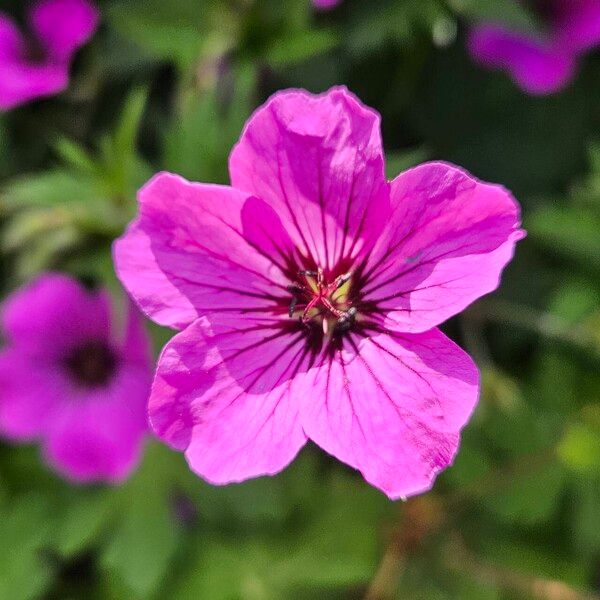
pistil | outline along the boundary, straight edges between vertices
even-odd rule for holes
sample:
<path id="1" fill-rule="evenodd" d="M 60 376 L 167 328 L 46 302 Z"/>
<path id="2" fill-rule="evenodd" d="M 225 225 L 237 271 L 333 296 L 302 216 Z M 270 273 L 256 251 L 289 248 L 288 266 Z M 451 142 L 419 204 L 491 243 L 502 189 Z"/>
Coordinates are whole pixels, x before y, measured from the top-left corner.
<path id="1" fill-rule="evenodd" d="M 316 317 L 322 317 L 322 326 L 324 335 L 328 335 L 339 325 L 346 327 L 351 323 L 357 312 L 355 307 L 350 306 L 347 301 L 341 302 L 333 297 L 351 278 L 352 274 L 350 272 L 337 276 L 330 284 L 325 281 L 323 269 L 319 267 L 316 271 L 310 270 L 302 270 L 298 273 L 300 281 L 289 288 L 293 295 L 289 308 L 289 316 L 292 317 L 303 296 L 306 300 L 300 320 L 306 326 Z M 315 310 L 319 311 L 316 315 L 312 314 Z M 334 320 L 333 325 L 329 320 Z"/>

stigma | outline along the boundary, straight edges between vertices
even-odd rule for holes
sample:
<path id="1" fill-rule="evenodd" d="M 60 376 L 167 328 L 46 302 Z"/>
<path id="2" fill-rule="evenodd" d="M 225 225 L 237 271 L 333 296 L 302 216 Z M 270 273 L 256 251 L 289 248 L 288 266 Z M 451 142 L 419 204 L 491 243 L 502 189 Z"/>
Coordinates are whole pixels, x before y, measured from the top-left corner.
<path id="1" fill-rule="evenodd" d="M 288 313 L 291 319 L 298 311 L 300 320 L 306 326 L 319 321 L 324 335 L 329 336 L 349 330 L 352 326 L 357 314 L 357 310 L 350 302 L 348 292 L 349 285 L 352 275 L 351 271 L 335 277 L 332 281 L 327 281 L 322 268 L 318 266 L 317 270 L 302 270 L 298 272 L 298 281 L 288 287 L 292 295 Z"/>

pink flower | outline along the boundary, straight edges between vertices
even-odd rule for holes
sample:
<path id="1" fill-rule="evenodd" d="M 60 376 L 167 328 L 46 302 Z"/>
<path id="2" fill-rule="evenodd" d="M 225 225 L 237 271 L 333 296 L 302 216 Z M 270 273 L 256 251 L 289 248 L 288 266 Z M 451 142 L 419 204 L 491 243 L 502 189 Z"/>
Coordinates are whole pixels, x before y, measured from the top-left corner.
<path id="1" fill-rule="evenodd" d="M 0 12 L 0 110 L 7 110 L 37 98 L 53 95 L 67 88 L 69 77 L 69 66 L 76 51 L 90 39 L 96 29 L 99 18 L 97 10 L 86 0 L 41 0 L 30 9 L 27 15 L 29 35 L 24 36 L 10 17 Z"/>
<path id="2" fill-rule="evenodd" d="M 6 346 L 0 354 L 0 434 L 14 442 L 40 440 L 46 460 L 61 474 L 72 480 L 81 482 L 105 480 L 118 483 L 129 475 L 140 459 L 144 434 L 147 429 L 146 408 L 151 376 L 148 340 L 138 310 L 131 303 L 123 338 L 119 340 L 111 332 L 108 293 L 88 291 L 72 279 L 60 274 L 46 274 L 8 298 L 3 308 L 2 323 Z"/>
<path id="3" fill-rule="evenodd" d="M 531 94 L 549 94 L 564 88 L 572 79 L 575 73 L 579 56 L 589 50 L 600 44 L 600 0 L 549 0 L 546 4 L 547 9 L 544 13 L 548 27 L 545 34 L 524 33 L 510 30 L 503 26 L 487 23 L 478 25 L 471 30 L 468 45 L 471 54 L 476 61 L 491 68 L 506 70 L 522 89 Z"/>
<path id="4" fill-rule="evenodd" d="M 385 180 L 379 116 L 342 87 L 316 97 L 300 89 L 277 93 L 252 116 L 230 158 L 231 187 L 189 182 L 168 172 L 156 175 L 140 192 L 140 214 L 114 248 L 117 274 L 144 311 L 158 323 L 183 330 L 167 344 L 160 359 L 149 403 L 150 420 L 156 434 L 175 449 L 183 450 L 193 471 L 217 485 L 281 471 L 309 439 L 342 461 L 361 471 L 366 480 L 395 499 L 428 490 L 438 472 L 450 464 L 459 445 L 459 432 L 471 414 L 478 397 L 478 373 L 472 359 L 435 327 L 496 286 L 502 269 L 510 259 L 520 232 L 518 204 L 504 188 L 480 182 L 454 166 L 435 162 L 412 169 L 389 183 Z"/>
<path id="5" fill-rule="evenodd" d="M 328 10 L 333 8 L 340 4 L 342 0 L 312 0 L 314 6 L 321 10 Z"/>

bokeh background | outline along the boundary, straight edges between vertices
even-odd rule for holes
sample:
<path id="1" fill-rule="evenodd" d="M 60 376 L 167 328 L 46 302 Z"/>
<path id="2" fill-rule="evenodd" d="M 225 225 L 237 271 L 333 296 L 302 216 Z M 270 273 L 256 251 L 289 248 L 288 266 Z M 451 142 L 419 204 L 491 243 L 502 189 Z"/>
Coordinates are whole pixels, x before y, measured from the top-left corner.
<path id="1" fill-rule="evenodd" d="M 480 404 L 465 432 L 456 464 L 440 476 L 432 492 L 405 502 L 392 503 L 350 470 L 309 445 L 283 474 L 223 488 L 212 487 L 190 474 L 182 456 L 149 439 L 140 469 L 122 486 L 74 486 L 61 480 L 41 462 L 37 447 L 0 443 L 0 599 L 164 599 L 255 600 L 328 598 L 506 600 L 511 599 L 574 600 L 600 597 L 600 52 L 584 57 L 576 80 L 560 93 L 542 97 L 525 96 L 505 74 L 482 69 L 471 61 L 465 49 L 465 34 L 471 22 L 491 18 L 527 27 L 532 24 L 522 5 L 510 0 L 346 0 L 332 11 L 318 12 L 308 0 L 99 0 L 103 23 L 91 42 L 77 54 L 70 88 L 61 95 L 0 114 L 0 282 L 2 296 L 46 269 L 60 270 L 109 286 L 117 299 L 122 296 L 110 259 L 110 245 L 134 213 L 136 189 L 154 172 L 165 168 L 195 180 L 227 183 L 227 156 L 250 112 L 278 88 L 303 87 L 316 92 L 342 82 L 381 114 L 389 177 L 425 159 L 454 161 L 483 179 L 507 185 L 522 204 L 527 238 L 522 242 L 498 292 L 481 300 L 443 328 L 476 358 L 484 377 Z M 156 354 L 172 332 L 150 325 Z M 25 2 L 1 0 L 1 9 L 18 16 Z"/>

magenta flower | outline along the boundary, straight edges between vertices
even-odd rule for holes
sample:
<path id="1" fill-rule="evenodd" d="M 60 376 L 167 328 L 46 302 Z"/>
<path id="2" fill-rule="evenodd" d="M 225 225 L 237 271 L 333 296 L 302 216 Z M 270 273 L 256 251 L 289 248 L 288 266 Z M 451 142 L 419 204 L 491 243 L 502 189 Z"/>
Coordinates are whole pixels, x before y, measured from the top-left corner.
<path id="1" fill-rule="evenodd" d="M 23 35 L 10 17 L 0 12 L 0 110 L 7 110 L 37 98 L 53 95 L 62 91 L 68 86 L 70 64 L 76 51 L 90 39 L 98 24 L 99 14 L 92 4 L 85 0 L 41 0 L 30 9 L 27 15 L 29 34 Z"/>
<path id="2" fill-rule="evenodd" d="M 545 33 L 528 33 L 513 31 L 502 26 L 489 23 L 477 25 L 471 30 L 468 45 L 471 54 L 476 61 L 491 68 L 506 70 L 517 84 L 526 92 L 540 95 L 553 93 L 565 87 L 572 79 L 575 73 L 579 56 L 589 50 L 600 44 L 600 2 L 596 0 L 547 0 L 544 4 L 543 18 L 548 22 Z"/>
<path id="3" fill-rule="evenodd" d="M 328 10 L 333 8 L 340 4 L 342 0 L 312 0 L 314 6 L 321 10 Z"/>
<path id="4" fill-rule="evenodd" d="M 440 162 L 421 165 L 386 183 L 378 113 L 364 106 L 343 87 L 316 97 L 299 89 L 277 93 L 252 116 L 230 158 L 232 187 L 194 183 L 168 173 L 157 174 L 140 192 L 140 214 L 114 248 L 117 273 L 144 311 L 160 324 L 184 329 L 164 347 L 149 402 L 150 420 L 156 434 L 175 449 L 184 450 L 191 469 L 212 483 L 223 484 L 282 470 L 309 439 L 344 462 L 361 471 L 366 480 L 395 499 L 428 490 L 436 474 L 451 463 L 459 443 L 459 432 L 470 416 L 478 397 L 478 372 L 470 357 L 434 327 L 498 285 L 499 276 L 520 237 L 518 204 L 504 188 L 480 182 L 458 168 Z"/>
<path id="5" fill-rule="evenodd" d="M 2 314 L 2 326 L 7 345 L 0 354 L 0 434 L 16 442 L 40 440 L 46 460 L 61 474 L 74 481 L 121 481 L 129 475 L 140 459 L 144 434 L 147 429 L 146 406 L 151 380 L 151 370 L 148 340 L 138 311 L 131 303 L 123 338 L 119 340 L 111 331 L 108 293 L 91 292 L 63 274 L 46 274 L 7 299 Z"/>

